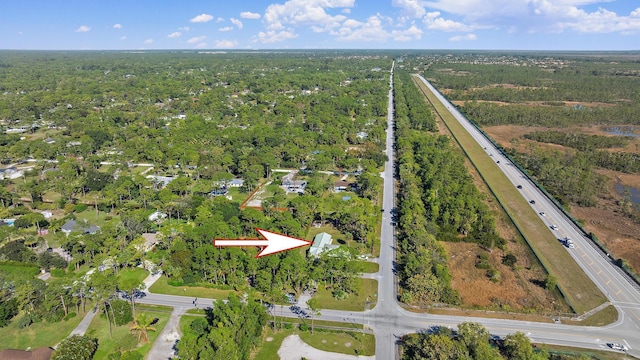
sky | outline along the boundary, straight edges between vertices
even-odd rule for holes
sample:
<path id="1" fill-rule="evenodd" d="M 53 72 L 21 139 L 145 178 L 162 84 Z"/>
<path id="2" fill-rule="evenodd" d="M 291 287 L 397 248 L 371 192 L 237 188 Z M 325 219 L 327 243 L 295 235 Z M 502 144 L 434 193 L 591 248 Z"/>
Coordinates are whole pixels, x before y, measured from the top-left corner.
<path id="1" fill-rule="evenodd" d="M 240 49 L 477 49 L 500 50 L 640 50 L 640 0 L 326 0 L 81 0 L 3 0 L 0 6 L 0 49 L 49 50 Z"/>

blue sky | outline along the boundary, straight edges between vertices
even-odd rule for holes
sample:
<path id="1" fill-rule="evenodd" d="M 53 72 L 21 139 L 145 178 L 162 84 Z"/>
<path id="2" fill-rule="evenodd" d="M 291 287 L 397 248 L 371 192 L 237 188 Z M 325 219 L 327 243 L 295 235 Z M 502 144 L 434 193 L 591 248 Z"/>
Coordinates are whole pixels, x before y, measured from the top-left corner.
<path id="1" fill-rule="evenodd" d="M 108 1 L 86 0 L 5 0 L 0 7 L 0 49 L 92 50 L 183 49 L 312 49 L 316 48 L 377 49 L 495 49 L 518 50 L 640 50 L 640 1 L 634 0 L 321 0 L 211 0 L 207 1 L 185 0 L 112 0 Z"/>

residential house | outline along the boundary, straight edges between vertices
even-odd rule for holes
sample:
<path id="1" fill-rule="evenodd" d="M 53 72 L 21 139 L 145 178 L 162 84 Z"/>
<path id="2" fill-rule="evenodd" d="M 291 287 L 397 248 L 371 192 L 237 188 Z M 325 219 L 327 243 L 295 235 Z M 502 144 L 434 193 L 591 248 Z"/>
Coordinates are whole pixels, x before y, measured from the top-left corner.
<path id="1" fill-rule="evenodd" d="M 242 187 L 244 183 L 244 180 L 242 179 L 237 178 L 233 178 L 228 184 L 229 187 Z"/>
<path id="2" fill-rule="evenodd" d="M 23 176 L 23 172 L 12 166 L 4 169 L 0 169 L 0 180 L 9 179 L 15 179 L 19 178 Z"/>
<path id="3" fill-rule="evenodd" d="M 303 193 L 306 187 L 307 182 L 303 180 L 295 180 L 293 179 L 297 172 L 298 171 L 290 171 L 287 175 L 283 176 L 282 181 L 282 188 L 288 193 L 292 192 Z"/>
<path id="4" fill-rule="evenodd" d="M 157 233 L 143 233 L 141 236 L 145 239 L 144 246 L 144 252 L 147 252 L 151 250 L 156 244 L 158 240 L 158 238 Z"/>
<path id="5" fill-rule="evenodd" d="M 166 176 L 153 175 L 149 175 L 145 178 L 149 179 L 161 189 L 165 187 L 176 178 L 172 177 Z"/>
<path id="6" fill-rule="evenodd" d="M 340 245 L 331 245 L 332 239 L 331 235 L 325 232 L 322 232 L 317 234 L 314 238 L 313 243 L 309 249 L 309 256 L 319 257 L 321 253 L 338 248 Z"/>
<path id="7" fill-rule="evenodd" d="M 165 213 L 159 211 L 155 211 L 148 216 L 148 220 L 151 221 L 159 221 L 164 219 L 167 218 L 168 215 Z"/>
<path id="8" fill-rule="evenodd" d="M 350 187 L 350 183 L 349 183 L 346 181 L 341 180 L 339 181 L 334 182 L 334 192 L 340 192 L 347 191 Z"/>
<path id="9" fill-rule="evenodd" d="M 60 228 L 67 236 L 72 232 L 81 232 L 84 234 L 94 234 L 100 230 L 100 227 L 92 225 L 85 221 L 83 222 L 78 222 L 75 220 L 69 220 Z"/>

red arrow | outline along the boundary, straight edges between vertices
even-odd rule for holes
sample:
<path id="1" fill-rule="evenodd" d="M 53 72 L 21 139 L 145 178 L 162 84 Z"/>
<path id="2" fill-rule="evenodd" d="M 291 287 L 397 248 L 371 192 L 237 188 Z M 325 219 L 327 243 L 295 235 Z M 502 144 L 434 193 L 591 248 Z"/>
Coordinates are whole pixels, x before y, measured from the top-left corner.
<path id="1" fill-rule="evenodd" d="M 214 246 L 220 247 L 237 246 L 245 247 L 248 246 L 253 246 L 262 247 L 262 249 L 256 256 L 256 258 L 305 246 L 312 245 L 311 241 L 295 238 L 257 228 L 255 229 L 266 239 L 214 239 Z"/>

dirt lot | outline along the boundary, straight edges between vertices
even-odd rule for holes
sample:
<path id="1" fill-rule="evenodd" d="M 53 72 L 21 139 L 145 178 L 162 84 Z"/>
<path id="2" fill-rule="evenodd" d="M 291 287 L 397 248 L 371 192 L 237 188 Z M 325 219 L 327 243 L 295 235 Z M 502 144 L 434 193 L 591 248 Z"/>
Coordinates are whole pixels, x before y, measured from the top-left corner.
<path id="1" fill-rule="evenodd" d="M 597 170 L 608 178 L 605 195 L 599 199 L 596 207 L 584 207 L 572 206 L 570 210 L 575 218 L 585 220 L 586 230 L 594 233 L 600 241 L 604 243 L 614 256 L 624 258 L 636 271 L 640 271 L 640 225 L 623 214 L 617 202 L 623 199 L 616 192 L 614 187 L 615 183 L 640 188 L 640 174 L 629 174 L 608 170 Z M 545 129 L 520 126 L 512 126 L 505 125 L 501 126 L 485 127 L 484 129 L 496 142 L 505 147 L 514 147 L 512 139 L 517 138 L 527 133 Z M 561 131 L 573 131 L 593 135 L 607 135 L 602 127 L 597 126 L 566 129 L 557 129 Z M 611 151 L 619 151 L 638 152 L 640 139 L 636 138 L 623 149 L 611 149 Z M 520 151 L 527 151 L 527 144 L 533 142 L 528 140 L 520 139 L 515 147 Z M 550 144 L 539 144 L 547 148 L 563 151 L 568 150 L 562 146 Z"/>

